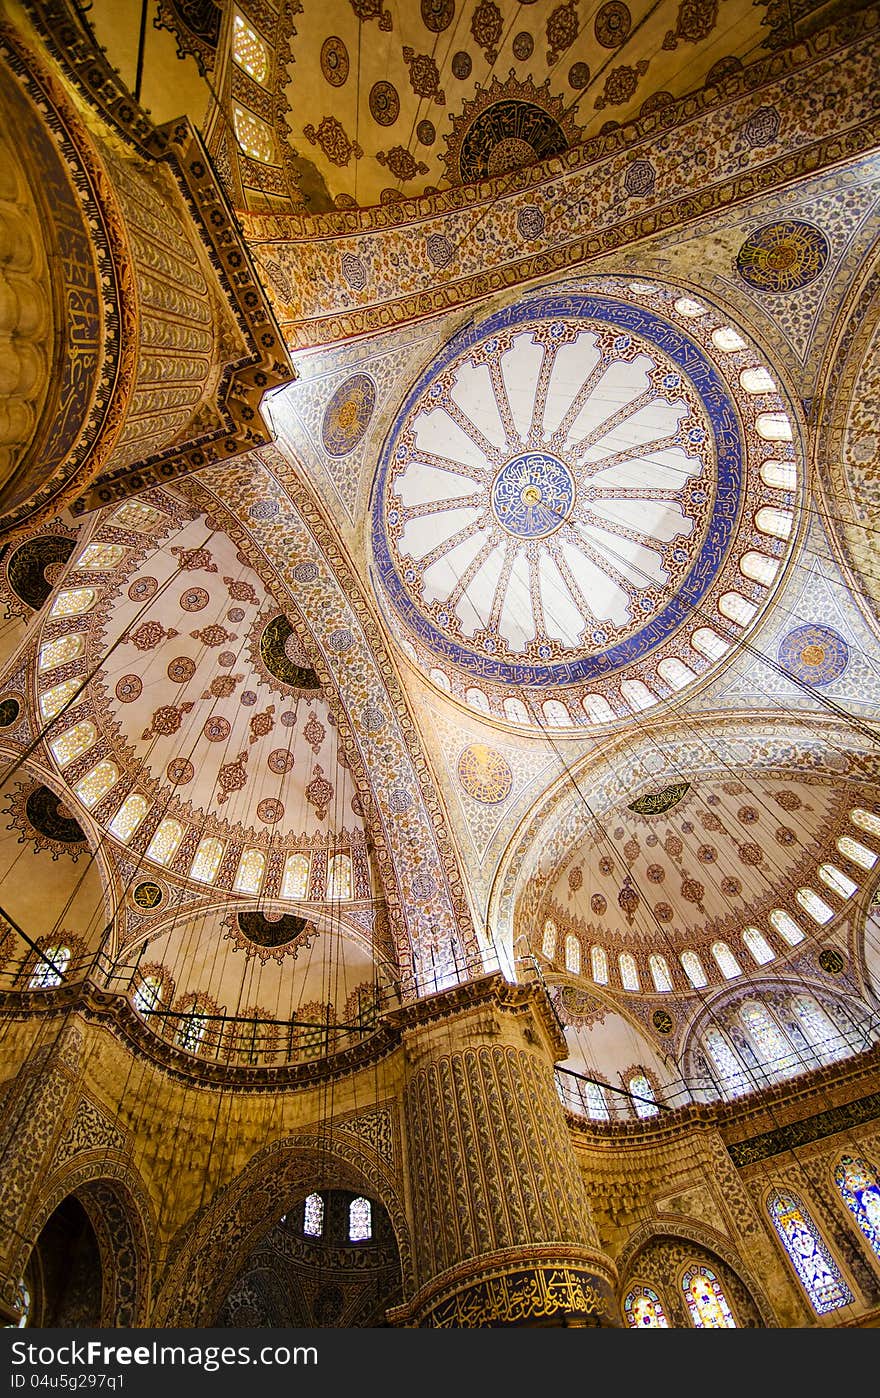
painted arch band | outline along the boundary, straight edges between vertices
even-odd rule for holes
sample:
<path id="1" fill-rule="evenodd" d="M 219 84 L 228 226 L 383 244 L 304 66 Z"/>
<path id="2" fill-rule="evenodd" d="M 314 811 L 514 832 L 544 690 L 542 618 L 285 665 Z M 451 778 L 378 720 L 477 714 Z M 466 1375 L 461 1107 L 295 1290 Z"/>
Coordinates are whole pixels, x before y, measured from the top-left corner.
<path id="1" fill-rule="evenodd" d="M 746 452 L 738 411 L 727 382 L 701 344 L 670 318 L 607 294 L 571 293 L 528 297 L 456 335 L 414 385 L 388 436 L 379 467 L 372 525 L 374 557 L 387 596 L 408 632 L 440 661 L 504 686 L 545 687 L 605 678 L 664 644 L 704 600 L 728 557 L 742 514 Z"/>

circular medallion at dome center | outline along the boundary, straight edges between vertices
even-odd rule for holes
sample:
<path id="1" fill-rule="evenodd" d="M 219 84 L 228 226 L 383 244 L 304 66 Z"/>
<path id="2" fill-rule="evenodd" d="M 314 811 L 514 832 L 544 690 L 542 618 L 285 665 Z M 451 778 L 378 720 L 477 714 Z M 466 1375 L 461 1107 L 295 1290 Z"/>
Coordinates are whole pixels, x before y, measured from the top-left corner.
<path id="1" fill-rule="evenodd" d="M 562 525 L 570 513 L 575 500 L 575 483 L 567 466 L 556 457 L 541 451 L 520 453 L 507 462 L 496 475 L 491 488 L 491 506 L 497 522 L 510 535 L 524 540 L 548 536 Z"/>

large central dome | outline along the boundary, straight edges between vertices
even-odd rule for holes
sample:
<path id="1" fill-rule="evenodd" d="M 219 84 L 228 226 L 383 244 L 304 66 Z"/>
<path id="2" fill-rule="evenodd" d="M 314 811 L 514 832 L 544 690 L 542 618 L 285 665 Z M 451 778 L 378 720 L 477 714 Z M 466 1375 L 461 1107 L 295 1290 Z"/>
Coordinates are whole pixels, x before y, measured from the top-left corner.
<path id="1" fill-rule="evenodd" d="M 460 332 L 421 376 L 406 400 L 385 445 L 375 496 L 372 538 L 378 571 L 403 635 L 435 665 L 464 672 L 466 683 L 517 690 L 598 683 L 660 651 L 689 618 L 716 619 L 713 597 L 742 532 L 750 456 L 771 454 L 754 429 L 761 410 L 783 407 L 774 382 L 743 338 L 697 302 L 645 282 L 637 299 L 626 284 L 607 278 L 586 289 L 533 295 Z M 750 487 L 755 505 L 783 503 L 777 490 L 761 495 L 761 478 Z M 773 454 L 791 462 L 791 426 L 784 420 L 785 441 L 773 442 Z M 765 541 L 769 561 L 779 550 Z"/>

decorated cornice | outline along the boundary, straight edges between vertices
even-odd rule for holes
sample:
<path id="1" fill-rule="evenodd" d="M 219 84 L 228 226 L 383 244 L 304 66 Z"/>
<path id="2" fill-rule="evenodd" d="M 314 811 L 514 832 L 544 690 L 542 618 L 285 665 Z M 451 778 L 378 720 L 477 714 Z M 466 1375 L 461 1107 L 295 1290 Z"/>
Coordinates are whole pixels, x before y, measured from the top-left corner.
<path id="1" fill-rule="evenodd" d="M 293 349 L 388 329 L 395 325 L 443 312 L 528 281 L 552 276 L 677 226 L 685 225 L 873 149 L 880 137 L 878 116 L 877 9 L 872 9 L 751 65 L 727 79 L 544 163 L 485 184 L 464 186 L 416 201 L 403 201 L 354 214 L 246 215 L 244 230 L 270 280 L 282 330 Z M 430 238 L 444 237 L 454 253 L 441 274 L 427 252 Z M 749 122 L 759 110 L 771 112 L 774 135 L 755 139 Z M 491 229 L 485 215 L 492 206 Z"/>

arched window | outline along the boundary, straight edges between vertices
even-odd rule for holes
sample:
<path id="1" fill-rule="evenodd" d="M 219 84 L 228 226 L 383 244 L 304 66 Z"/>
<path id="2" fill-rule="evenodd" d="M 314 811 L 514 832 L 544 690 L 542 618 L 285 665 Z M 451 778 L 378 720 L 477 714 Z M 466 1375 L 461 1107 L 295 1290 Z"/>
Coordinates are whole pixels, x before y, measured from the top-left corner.
<path id="1" fill-rule="evenodd" d="M 147 857 L 153 861 L 162 865 L 167 865 L 175 854 L 183 836 L 183 827 L 179 821 L 168 818 L 161 821 L 154 834 L 146 852 Z"/>
<path id="2" fill-rule="evenodd" d="M 673 988 L 667 963 L 664 957 L 659 954 L 650 954 L 649 959 L 649 967 L 655 988 L 659 992 L 671 992 Z"/>
<path id="3" fill-rule="evenodd" d="M 774 959 L 774 952 L 761 931 L 754 927 L 746 927 L 743 932 L 743 941 L 756 964 L 761 965 L 766 964 Z"/>
<path id="4" fill-rule="evenodd" d="M 53 756 L 60 767 L 64 767 L 96 743 L 98 736 L 96 726 L 90 720 L 83 720 L 61 734 L 49 743 Z"/>
<path id="5" fill-rule="evenodd" d="M 247 894 L 257 894 L 260 888 L 265 868 L 265 855 L 260 851 L 249 847 L 242 852 L 234 884 L 235 891 Z"/>
<path id="6" fill-rule="evenodd" d="M 283 898 L 294 899 L 306 899 L 308 892 L 309 872 L 310 864 L 309 857 L 301 853 L 294 853 L 286 857 L 281 893 Z"/>
<path id="7" fill-rule="evenodd" d="M 567 708 L 561 701 L 554 699 L 548 699 L 542 705 L 542 713 L 547 723 L 552 726 L 560 727 L 569 726 L 571 721 Z"/>
<path id="8" fill-rule="evenodd" d="M 120 777 L 120 771 L 113 762 L 106 759 L 100 762 L 75 785 L 74 790 L 79 799 L 86 807 L 91 808 L 116 784 Z"/>
<path id="9" fill-rule="evenodd" d="M 109 571 L 118 568 L 124 557 L 126 551 L 124 546 L 116 544 L 100 543 L 89 543 L 79 557 L 75 566 L 82 570 Z"/>
<path id="10" fill-rule="evenodd" d="M 96 599 L 96 592 L 90 588 L 65 589 L 59 593 L 50 611 L 49 617 L 54 618 L 84 614 L 94 606 Z"/>
<path id="11" fill-rule="evenodd" d="M 766 441 L 792 441 L 793 437 L 791 423 L 786 414 L 779 412 L 774 413 L 762 413 L 757 417 L 755 426 L 759 436 Z"/>
<path id="12" fill-rule="evenodd" d="M 178 1047 L 194 1054 L 198 1052 L 204 1038 L 208 1023 L 206 1007 L 195 1000 L 180 1017 L 175 1037 L 175 1042 Z"/>
<path id="13" fill-rule="evenodd" d="M 750 1084 L 748 1074 L 722 1033 L 714 1027 L 707 1030 L 703 1040 L 704 1046 L 717 1072 L 720 1087 L 724 1096 L 730 1097 L 736 1096 L 749 1089 Z"/>
<path id="14" fill-rule="evenodd" d="M 759 531 L 769 536 L 785 540 L 790 536 L 794 521 L 792 512 L 773 506 L 765 506 L 756 511 L 755 522 Z"/>
<path id="15" fill-rule="evenodd" d="M 324 1213 L 324 1201 L 321 1195 L 315 1192 L 306 1197 L 304 1207 L 303 1234 L 308 1237 L 319 1238 L 323 1235 Z"/>
<path id="16" fill-rule="evenodd" d="M 736 1324 L 718 1278 L 712 1270 L 705 1266 L 692 1265 L 687 1268 L 682 1277 L 681 1286 L 694 1328 L 737 1328 Z"/>
<path id="17" fill-rule="evenodd" d="M 715 630 L 709 627 L 701 627 L 694 632 L 691 638 L 691 642 L 694 648 L 710 660 L 717 660 L 722 658 L 730 648 L 730 643 L 721 638 Z"/>
<path id="18" fill-rule="evenodd" d="M 161 978 L 154 974 L 142 977 L 133 994 L 133 1003 L 138 1013 L 145 1016 L 157 1009 L 160 1005 L 163 987 Z"/>
<path id="19" fill-rule="evenodd" d="M 777 391 L 777 385 L 767 369 L 763 367 L 749 367 L 740 372 L 740 383 L 745 392 L 751 394 L 772 393 Z"/>
<path id="20" fill-rule="evenodd" d="M 216 876 L 222 859 L 224 848 L 223 842 L 212 837 L 207 837 L 201 841 L 196 851 L 190 870 L 190 877 L 198 881 L 206 883 L 212 883 Z"/>
<path id="21" fill-rule="evenodd" d="M 241 148 L 247 156 L 265 163 L 271 163 L 275 157 L 275 141 L 271 128 L 249 110 L 233 103 L 233 119 L 236 138 Z"/>
<path id="22" fill-rule="evenodd" d="M 543 930 L 542 951 L 544 956 L 549 960 L 553 960 L 556 954 L 557 936 L 557 927 L 553 919 L 548 918 L 545 922 Z"/>
<path id="23" fill-rule="evenodd" d="M 123 842 L 127 842 L 131 837 L 147 813 L 148 803 L 143 796 L 135 792 L 129 794 L 116 813 L 109 827 L 110 832 Z"/>
<path id="24" fill-rule="evenodd" d="M 818 867 L 818 877 L 823 883 L 842 898 L 846 899 L 852 896 L 858 889 L 858 884 L 833 865 L 828 863 L 824 863 Z"/>
<path id="25" fill-rule="evenodd" d="M 55 988 L 60 984 L 69 964 L 71 956 L 71 948 L 59 944 L 43 948 L 42 958 L 37 962 L 29 981 L 29 989 L 44 989 Z"/>
<path id="26" fill-rule="evenodd" d="M 39 704 L 41 715 L 47 721 L 57 716 L 83 683 L 79 678 L 73 677 L 54 686 L 40 695 Z"/>
<path id="27" fill-rule="evenodd" d="M 610 1114 L 604 1091 L 599 1084 L 591 1081 L 587 1081 L 583 1084 L 587 1113 L 592 1120 L 610 1121 Z"/>
<path id="28" fill-rule="evenodd" d="M 328 862 L 327 883 L 327 890 L 326 895 L 328 899 L 350 899 L 352 895 L 352 875 L 351 860 L 349 854 L 338 854 L 331 857 Z"/>
<path id="29" fill-rule="evenodd" d="M 636 1114 L 640 1118 L 649 1118 L 658 1114 L 659 1109 L 656 1103 L 656 1098 L 652 1084 L 644 1073 L 638 1073 L 631 1076 L 628 1083 L 628 1091 L 632 1094 L 631 1101 Z"/>
<path id="30" fill-rule="evenodd" d="M 824 1062 L 830 1062 L 849 1055 L 850 1049 L 834 1024 L 812 995 L 801 993 L 791 997 L 789 1004 L 808 1041 L 815 1050 L 819 1059 Z"/>
<path id="31" fill-rule="evenodd" d="M 773 581 L 778 571 L 779 563 L 764 553 L 753 550 L 749 550 L 740 558 L 739 567 L 744 576 L 765 586 L 769 586 Z"/>
<path id="32" fill-rule="evenodd" d="M 596 694 L 586 694 L 582 700 L 582 706 L 589 717 L 593 722 L 601 724 L 614 721 L 615 715 L 607 699 L 603 696 Z"/>
<path id="33" fill-rule="evenodd" d="M 659 662 L 657 669 L 660 677 L 675 690 L 682 688 L 693 681 L 696 677 L 695 672 L 676 657 L 667 657 Z"/>
<path id="34" fill-rule="evenodd" d="M 716 348 L 725 353 L 732 353 L 746 348 L 746 342 L 736 330 L 729 326 L 718 328 L 712 332 L 712 341 Z"/>
<path id="35" fill-rule="evenodd" d="M 630 1328 L 669 1328 L 665 1313 L 659 1297 L 653 1289 L 640 1285 L 631 1288 L 624 1301 L 624 1314 Z"/>
<path id="36" fill-rule="evenodd" d="M 591 965 L 592 977 L 595 983 L 603 985 L 608 985 L 608 963 L 606 950 L 599 946 L 593 946 L 591 950 Z"/>
<path id="37" fill-rule="evenodd" d="M 707 307 L 695 299 L 688 297 L 679 297 L 674 304 L 674 309 L 678 314 L 687 318 L 694 318 L 704 316 L 707 312 Z"/>
<path id="38" fill-rule="evenodd" d="M 367 1199 L 360 1196 L 351 1201 L 349 1208 L 349 1227 L 348 1234 L 350 1242 L 359 1242 L 371 1239 L 372 1233 L 371 1202 Z"/>
<path id="39" fill-rule="evenodd" d="M 739 1020 L 752 1042 L 758 1059 L 774 1078 L 788 1076 L 799 1068 L 799 1057 L 789 1040 L 765 1006 L 756 1000 L 748 1000 L 743 1003 L 739 1011 Z"/>
<path id="40" fill-rule="evenodd" d="M 872 869 L 877 860 L 877 854 L 860 842 L 848 836 L 842 836 L 837 841 L 837 849 L 854 863 L 867 870 Z"/>
<path id="41" fill-rule="evenodd" d="M 619 953 L 618 963 L 621 980 L 624 989 L 630 991 L 639 991 L 640 985 L 637 965 L 634 957 L 628 952 Z"/>
<path id="42" fill-rule="evenodd" d="M 741 975 L 742 970 L 737 960 L 726 943 L 720 941 L 712 944 L 711 952 L 723 976 L 727 979 L 731 979 Z"/>
<path id="43" fill-rule="evenodd" d="M 233 58 L 258 84 L 265 85 L 268 81 L 270 70 L 270 60 L 269 51 L 265 43 L 252 27 L 243 18 L 240 14 L 235 13 L 233 20 Z"/>
<path id="44" fill-rule="evenodd" d="M 528 723 L 529 719 L 528 713 L 525 706 L 521 700 L 514 698 L 506 698 L 503 703 L 503 709 L 506 718 L 512 722 L 519 723 Z"/>
<path id="45" fill-rule="evenodd" d="M 481 712 L 486 713 L 490 712 L 489 702 L 485 693 L 480 689 L 476 687 L 469 687 L 465 693 L 465 701 L 473 708 Z"/>
<path id="46" fill-rule="evenodd" d="M 434 667 L 429 674 L 433 682 L 440 688 L 447 692 L 451 692 L 451 683 L 449 677 L 446 672 L 439 668 Z"/>
<path id="47" fill-rule="evenodd" d="M 794 462 L 789 462 L 773 460 L 766 460 L 761 464 L 760 473 L 763 483 L 769 487 L 789 491 L 794 490 L 797 482 L 797 474 Z"/>
<path id="48" fill-rule="evenodd" d="M 85 646 L 85 632 L 73 632 L 46 644 L 40 649 L 38 667 L 40 672 L 52 670 L 70 662 L 79 657 Z"/>
<path id="49" fill-rule="evenodd" d="M 769 1216 L 815 1312 L 821 1315 L 851 1303 L 854 1298 L 814 1223 L 796 1195 L 787 1191 L 777 1190 L 768 1197 L 767 1206 Z"/>
<path id="50" fill-rule="evenodd" d="M 774 909 L 768 916 L 769 923 L 789 945 L 794 946 L 804 940 L 805 935 L 797 923 L 784 911 L 780 909 Z"/>
<path id="51" fill-rule="evenodd" d="M 745 626 L 751 622 L 757 610 L 756 606 L 745 598 L 737 591 L 727 591 L 718 600 L 718 609 L 721 615 L 738 625 Z"/>
<path id="52" fill-rule="evenodd" d="M 658 703 L 657 698 L 641 680 L 625 680 L 620 685 L 621 695 L 629 707 L 635 712 L 647 709 Z"/>
<path id="53" fill-rule="evenodd" d="M 833 909 L 810 888 L 803 887 L 796 890 L 795 897 L 797 902 L 815 922 L 821 925 L 827 923 L 833 916 Z"/>
<path id="54" fill-rule="evenodd" d="M 681 964 L 690 983 L 693 988 L 701 988 L 707 986 L 707 978 L 700 958 L 694 951 L 685 951 L 680 956 Z"/>
<path id="55" fill-rule="evenodd" d="M 844 1202 L 855 1218 L 859 1228 L 876 1256 L 880 1259 L 880 1179 L 875 1168 L 862 1158 L 843 1155 L 835 1172 L 835 1182 Z"/>
<path id="56" fill-rule="evenodd" d="M 568 934 L 565 939 L 565 966 L 566 970 L 577 975 L 580 971 L 581 961 L 581 951 L 580 944 L 577 938 L 574 934 Z"/>
<path id="57" fill-rule="evenodd" d="M 850 813 L 850 820 L 858 827 L 880 838 L 880 816 L 861 808 L 854 808 Z"/>

